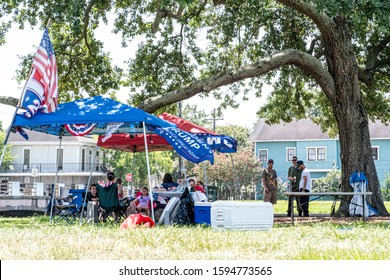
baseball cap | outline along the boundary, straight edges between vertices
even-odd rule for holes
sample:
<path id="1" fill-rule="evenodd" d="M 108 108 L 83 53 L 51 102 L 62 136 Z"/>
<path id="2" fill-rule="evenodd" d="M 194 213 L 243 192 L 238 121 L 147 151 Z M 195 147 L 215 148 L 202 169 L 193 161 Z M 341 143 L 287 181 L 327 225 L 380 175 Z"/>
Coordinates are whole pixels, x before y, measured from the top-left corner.
<path id="1" fill-rule="evenodd" d="M 274 163 L 273 159 L 269 159 L 268 162 L 269 163 Z"/>
<path id="2" fill-rule="evenodd" d="M 297 161 L 297 166 L 300 167 L 298 166 L 303 165 L 303 161 L 302 160 L 298 160 L 300 161 Z"/>

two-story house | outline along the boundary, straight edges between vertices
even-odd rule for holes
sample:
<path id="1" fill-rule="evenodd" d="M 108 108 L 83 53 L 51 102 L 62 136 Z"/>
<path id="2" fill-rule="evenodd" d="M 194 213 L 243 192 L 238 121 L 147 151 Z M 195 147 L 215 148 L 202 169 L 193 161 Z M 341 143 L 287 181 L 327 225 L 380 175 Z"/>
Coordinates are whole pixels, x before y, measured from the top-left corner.
<path id="1" fill-rule="evenodd" d="M 6 187 L 8 182 L 20 182 L 21 194 L 31 194 L 33 184 L 38 182 L 44 184 L 44 194 L 47 195 L 52 184 L 58 183 L 62 188 L 62 193 L 72 188 L 81 189 L 86 187 L 91 176 L 90 182 L 95 183 L 106 178 L 106 174 L 103 165 L 103 160 L 104 156 L 102 151 L 97 149 L 97 139 L 90 137 L 63 137 L 60 145 L 59 137 L 51 135 L 32 131 L 27 131 L 29 138 L 27 141 L 17 133 L 11 133 L 7 145 L 11 147 L 11 153 L 13 157 L 12 164 L 5 168 L 3 165 L 0 169 L 0 177 L 2 184 L 2 192 L 6 192 Z M 94 161 L 94 154 L 96 157 Z"/>
<path id="2" fill-rule="evenodd" d="M 289 123 L 283 123 L 272 125 L 267 125 L 264 119 L 260 119 L 249 139 L 255 143 L 255 155 L 258 160 L 264 163 L 265 168 L 268 159 L 272 158 L 275 162 L 274 167 L 279 177 L 285 182 L 288 169 L 291 165 L 291 159 L 295 154 L 299 159 L 304 161 L 311 173 L 312 180 L 323 177 L 332 169 L 335 164 L 340 169 L 340 144 L 338 138 L 330 138 L 327 134 L 322 132 L 319 126 L 308 119 L 303 119 Z M 379 179 L 382 185 L 387 173 L 390 173 L 390 127 L 378 121 L 369 125 L 373 155 Z"/>

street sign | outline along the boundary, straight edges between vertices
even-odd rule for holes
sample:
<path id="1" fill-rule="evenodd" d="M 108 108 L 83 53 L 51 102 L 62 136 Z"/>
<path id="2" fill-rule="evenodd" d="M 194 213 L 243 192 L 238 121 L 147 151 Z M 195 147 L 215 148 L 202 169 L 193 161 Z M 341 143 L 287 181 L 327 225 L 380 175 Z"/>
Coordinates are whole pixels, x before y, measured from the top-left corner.
<path id="1" fill-rule="evenodd" d="M 132 174 L 131 173 L 127 173 L 125 179 L 127 180 L 125 181 L 131 182 L 132 180 Z"/>

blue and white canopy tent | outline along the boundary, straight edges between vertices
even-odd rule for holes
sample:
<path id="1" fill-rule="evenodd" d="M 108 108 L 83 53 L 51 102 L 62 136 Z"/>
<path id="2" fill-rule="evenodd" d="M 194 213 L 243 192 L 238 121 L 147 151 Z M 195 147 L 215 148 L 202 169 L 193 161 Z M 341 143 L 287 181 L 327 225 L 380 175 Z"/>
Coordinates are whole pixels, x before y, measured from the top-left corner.
<path id="1" fill-rule="evenodd" d="M 59 136 L 60 140 L 60 150 L 61 148 L 62 136 L 69 136 L 100 135 L 105 134 L 108 138 L 111 134 L 120 133 L 143 133 L 146 140 L 146 133 L 151 133 L 158 127 L 171 127 L 173 125 L 141 110 L 116 101 L 108 98 L 98 96 L 87 98 L 58 105 L 57 110 L 51 113 L 47 113 L 40 111 L 35 114 L 32 118 L 26 118 L 21 114 L 17 114 L 11 128 L 14 132 L 23 130 L 28 136 L 28 130 L 32 130 Z M 151 188 L 151 184 L 148 153 L 146 153 L 147 164 L 148 166 L 149 184 Z M 52 199 L 50 219 L 52 218 L 52 212 L 54 202 Z M 56 168 L 56 182 L 57 182 L 58 168 Z"/>
<path id="2" fill-rule="evenodd" d="M 16 115 L 15 119 L 11 127 L 12 131 L 22 132 L 28 136 L 28 130 L 36 131 L 49 134 L 60 136 L 60 150 L 62 136 L 104 135 L 107 139 L 113 134 L 121 133 L 134 134 L 143 134 L 144 138 L 149 180 L 149 187 L 152 188 L 151 183 L 151 177 L 149 165 L 148 152 L 146 134 L 156 133 L 156 129 L 166 128 L 170 127 L 175 129 L 176 125 L 161 119 L 144 111 L 127 105 L 108 98 L 98 96 L 59 104 L 56 111 L 51 113 L 47 113 L 39 111 L 31 118 L 26 118 L 21 114 Z M 201 151 L 201 158 L 197 157 L 199 161 L 208 160 L 212 163 L 214 159 L 212 151 L 207 151 L 207 147 Z"/>
<path id="3" fill-rule="evenodd" d="M 37 112 L 33 117 L 28 119 L 18 114 L 12 126 L 15 130 L 20 127 L 26 130 L 32 130 L 60 136 L 81 136 L 89 134 L 100 135 L 107 134 L 107 128 L 118 125 L 113 131 L 113 133 L 138 133 L 142 134 L 145 127 L 146 133 L 152 133 L 156 127 L 174 127 L 176 126 L 157 117 L 147 113 L 141 109 L 135 108 L 111 99 L 99 96 L 96 96 L 70 102 L 59 104 L 56 111 L 52 113 Z"/>

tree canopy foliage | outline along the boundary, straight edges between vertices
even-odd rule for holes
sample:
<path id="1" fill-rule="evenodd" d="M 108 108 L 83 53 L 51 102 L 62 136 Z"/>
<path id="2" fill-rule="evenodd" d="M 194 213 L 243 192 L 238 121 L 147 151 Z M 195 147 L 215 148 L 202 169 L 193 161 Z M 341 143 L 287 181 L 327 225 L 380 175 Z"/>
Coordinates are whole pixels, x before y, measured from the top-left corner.
<path id="1" fill-rule="evenodd" d="M 325 56 L 326 46 L 321 39 L 321 24 L 307 14 L 320 15 L 326 20 L 344 20 L 348 28 L 345 32 L 350 33 L 355 57 L 359 67 L 359 79 L 367 111 L 372 119 L 390 120 L 389 97 L 389 59 L 390 51 L 388 46 L 390 25 L 388 14 L 390 6 L 387 2 L 370 0 L 358 1 L 343 1 L 333 0 L 304 2 L 300 1 L 194 0 L 173 1 L 169 0 L 136 1 L 84 0 L 70 1 L 14 0 L 3 1 L 1 7 L 0 44 L 4 42 L 6 33 L 13 23 L 24 29 L 27 22 L 33 26 L 45 26 L 51 19 L 50 32 L 56 51 L 60 77 L 60 101 L 67 101 L 80 98 L 84 95 L 100 95 L 114 92 L 122 85 L 128 85 L 130 89 L 129 99 L 133 105 L 140 106 L 151 112 L 197 94 L 207 95 L 212 94 L 225 106 L 238 106 L 241 101 L 234 97 L 251 91 L 260 97 L 263 84 L 273 84 L 274 90 L 269 96 L 269 103 L 259 111 L 271 122 L 290 121 L 294 117 L 312 116 L 325 129 L 336 126 L 331 107 L 317 75 L 323 74 L 320 68 L 329 66 Z M 122 36 L 122 47 L 134 40 L 140 41 L 135 58 L 128 60 L 128 69 L 121 69 L 111 63 L 110 54 L 104 51 L 104 42 L 97 41 L 95 32 L 104 24 L 112 24 L 112 30 Z M 293 52 L 318 63 L 318 72 L 284 61 L 295 54 Z M 26 78 L 32 57 L 28 55 L 17 75 L 21 80 Z M 256 68 L 266 67 L 260 63 L 271 64 L 262 73 L 256 72 Z M 244 82 L 244 77 L 251 78 Z M 323 83 L 330 82 L 323 78 Z"/>

